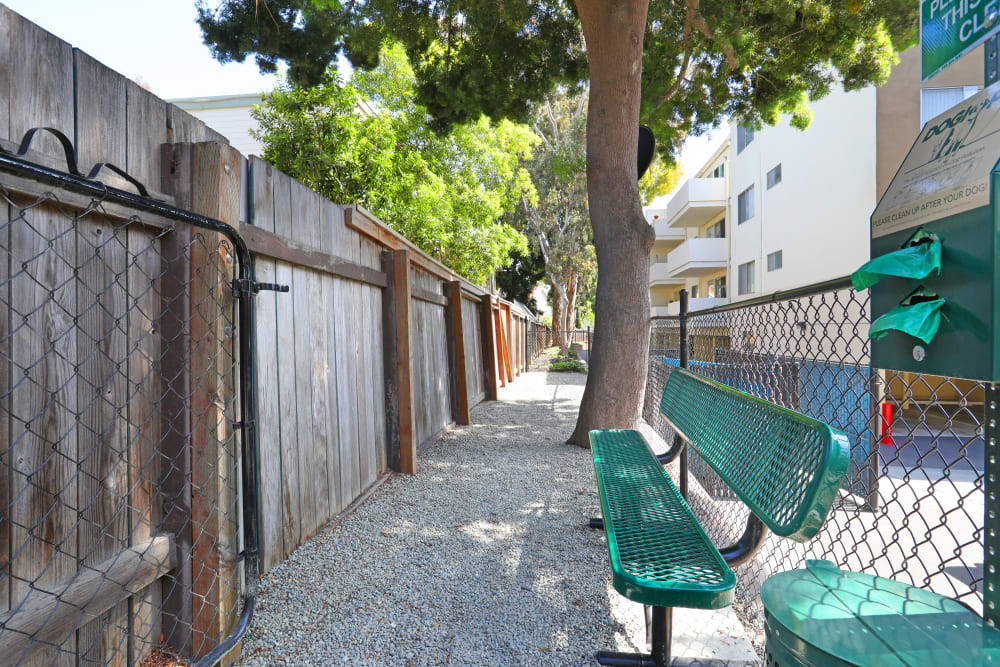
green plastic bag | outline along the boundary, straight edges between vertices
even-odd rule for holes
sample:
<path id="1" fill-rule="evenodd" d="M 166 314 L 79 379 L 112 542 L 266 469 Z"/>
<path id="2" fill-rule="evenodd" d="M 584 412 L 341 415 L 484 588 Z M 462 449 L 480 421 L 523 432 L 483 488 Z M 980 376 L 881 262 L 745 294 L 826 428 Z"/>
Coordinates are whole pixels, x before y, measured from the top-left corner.
<path id="1" fill-rule="evenodd" d="M 873 259 L 865 264 L 852 274 L 851 278 L 855 289 L 859 291 L 865 290 L 878 282 L 885 276 L 894 276 L 906 278 L 923 279 L 935 272 L 940 272 L 942 247 L 940 239 L 935 236 L 926 235 L 921 238 L 930 238 L 930 241 L 918 243 Z"/>
<path id="2" fill-rule="evenodd" d="M 873 322 L 869 331 L 869 337 L 874 340 L 880 339 L 892 331 L 899 331 L 910 335 L 921 340 L 926 344 L 930 344 L 939 329 L 941 317 L 941 308 L 945 303 L 945 299 L 938 298 L 933 300 L 919 302 L 911 305 L 901 304 L 887 312 Z"/>

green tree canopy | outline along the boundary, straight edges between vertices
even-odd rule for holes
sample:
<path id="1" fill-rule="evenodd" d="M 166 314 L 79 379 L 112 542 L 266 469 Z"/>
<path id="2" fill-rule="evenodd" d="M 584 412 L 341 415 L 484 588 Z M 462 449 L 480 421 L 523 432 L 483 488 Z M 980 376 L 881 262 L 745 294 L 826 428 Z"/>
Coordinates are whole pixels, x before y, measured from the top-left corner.
<path id="1" fill-rule="evenodd" d="M 587 198 L 586 160 L 587 92 L 585 88 L 573 95 L 564 90 L 547 97 L 533 109 L 532 128 L 540 142 L 527 166 L 537 190 L 537 199 L 522 196 L 521 204 L 509 217 L 513 225 L 524 231 L 544 259 L 545 278 L 552 288 L 550 294 L 553 310 L 553 329 L 564 331 L 575 327 L 576 302 L 580 293 L 593 289 L 596 277 L 596 264 Z"/>
<path id="2" fill-rule="evenodd" d="M 496 276 L 497 286 L 502 294 L 508 299 L 515 300 L 527 306 L 536 316 L 539 312 L 536 300 L 531 295 L 532 291 L 538 286 L 545 276 L 545 262 L 540 252 L 535 248 L 527 254 L 514 253 L 511 258 L 511 263 L 497 271 Z"/>
<path id="3" fill-rule="evenodd" d="M 303 86 L 321 83 L 329 63 L 342 51 L 356 67 L 370 69 L 379 63 L 381 44 L 389 38 L 401 42 L 415 66 L 417 102 L 429 112 L 437 130 L 472 121 L 481 115 L 525 121 L 532 102 L 539 102 L 559 84 L 578 86 L 587 78 L 587 53 L 575 5 L 564 0 L 454 0 L 444 3 L 431 0 L 225 0 L 214 5 L 198 0 L 198 19 L 207 43 L 220 61 L 242 60 L 252 54 L 263 71 L 275 71 L 280 60 L 288 63 L 290 78 Z M 645 32 L 640 122 L 651 125 L 661 154 L 672 162 L 686 136 L 702 132 L 732 114 L 753 124 L 773 123 L 790 112 L 797 127 L 810 122 L 809 101 L 823 97 L 838 81 L 847 90 L 884 82 L 898 50 L 916 40 L 918 3 L 914 0 L 836 0 L 804 2 L 800 0 L 666 0 L 649 3 Z"/>
<path id="4" fill-rule="evenodd" d="M 520 166 L 537 140 L 529 129 L 506 120 L 493 122 L 484 116 L 454 127 L 445 135 L 436 134 L 428 127 L 426 111 L 416 102 L 415 77 L 401 46 L 386 45 L 382 50 L 378 67 L 369 71 L 357 71 L 349 84 L 342 81 L 332 66 L 317 85 L 308 89 L 284 82 L 253 111 L 268 161 L 334 201 L 360 203 L 433 256 L 474 282 L 481 283 L 499 267 L 507 264 L 512 252 L 528 250 L 524 236 L 502 220 L 504 214 L 535 194 L 528 172 Z"/>

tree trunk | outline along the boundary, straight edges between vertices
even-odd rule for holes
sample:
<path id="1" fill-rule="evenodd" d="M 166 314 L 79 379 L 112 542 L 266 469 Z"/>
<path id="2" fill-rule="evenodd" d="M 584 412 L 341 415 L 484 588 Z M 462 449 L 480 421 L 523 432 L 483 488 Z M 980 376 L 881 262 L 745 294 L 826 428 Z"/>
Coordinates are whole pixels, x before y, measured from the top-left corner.
<path id="1" fill-rule="evenodd" d="M 648 257 L 656 235 L 642 215 L 637 180 L 637 152 L 643 39 L 649 0 L 576 0 L 589 54 L 591 82 L 587 131 L 588 197 L 598 269 L 595 311 L 596 318 L 589 373 L 576 427 L 568 443 L 589 447 L 589 430 L 597 428 L 633 428 L 638 422 L 646 379 L 649 329 Z"/>
<path id="2" fill-rule="evenodd" d="M 565 300 L 560 292 L 556 287 L 553 280 L 551 292 L 552 296 L 552 307 L 553 311 L 552 322 L 553 330 L 555 334 L 555 345 L 558 346 L 562 355 L 566 355 L 566 337 L 564 325 L 565 315 Z"/>
<path id="3" fill-rule="evenodd" d="M 576 309 L 578 286 L 578 276 L 573 273 L 568 281 L 567 293 L 568 301 L 566 309 L 566 314 L 567 330 L 572 330 L 576 329 Z"/>

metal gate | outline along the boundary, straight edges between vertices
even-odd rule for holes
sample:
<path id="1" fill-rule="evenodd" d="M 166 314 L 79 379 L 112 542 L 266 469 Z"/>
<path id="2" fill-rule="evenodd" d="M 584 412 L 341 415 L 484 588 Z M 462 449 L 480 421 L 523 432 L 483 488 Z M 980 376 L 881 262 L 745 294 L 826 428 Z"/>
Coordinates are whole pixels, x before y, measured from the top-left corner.
<path id="1" fill-rule="evenodd" d="M 59 171 L 22 160 L 35 132 L 29 132 L 17 156 L 0 150 L 0 155 L 0 358 L 0 653 L 5 664 L 212 664 L 231 650 L 250 624 L 258 576 L 257 455 L 253 294 L 257 289 L 252 256 L 232 226 L 154 200 L 132 179 L 139 195 L 86 178 L 77 170 L 69 140 L 57 135 L 66 152 L 67 171 Z"/>

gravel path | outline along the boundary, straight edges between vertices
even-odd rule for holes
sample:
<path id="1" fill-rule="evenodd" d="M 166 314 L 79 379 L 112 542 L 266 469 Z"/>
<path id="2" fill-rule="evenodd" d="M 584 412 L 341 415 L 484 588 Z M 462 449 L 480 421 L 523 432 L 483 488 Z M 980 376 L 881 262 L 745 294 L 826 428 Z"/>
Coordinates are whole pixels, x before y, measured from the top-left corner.
<path id="1" fill-rule="evenodd" d="M 244 643 L 243 657 L 247 664 L 334 664 L 413 665 L 472 664 L 593 665 L 595 649 L 636 650 L 644 635 L 641 607 L 622 598 L 612 590 L 603 533 L 583 527 L 598 508 L 590 452 L 563 443 L 572 428 L 583 389 L 585 375 L 526 373 L 501 392 L 500 401 L 484 403 L 473 410 L 473 425 L 453 430 L 421 452 L 418 476 L 394 476 L 351 516 L 306 543 L 262 581 L 255 618 Z"/>

